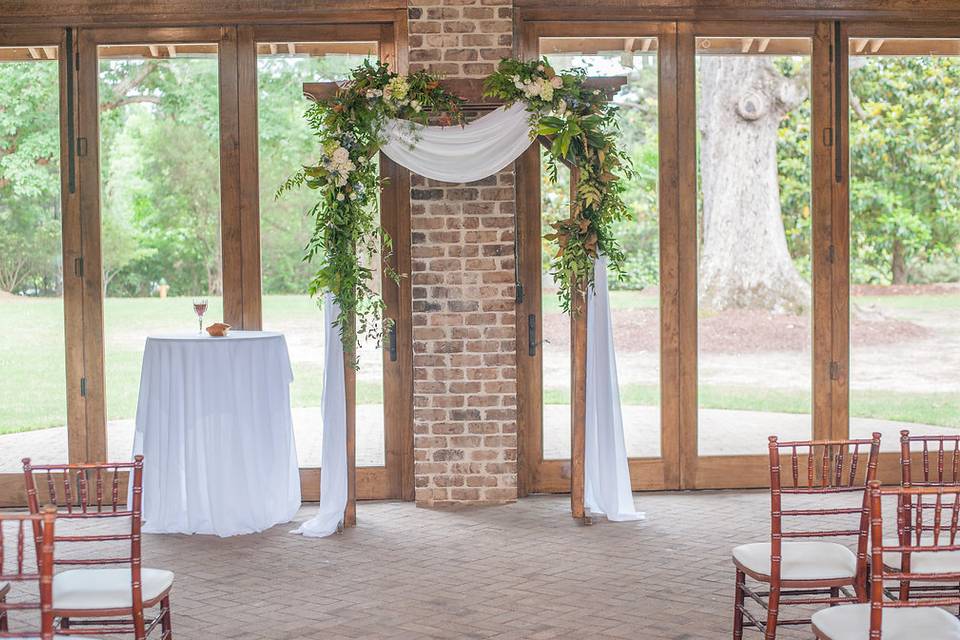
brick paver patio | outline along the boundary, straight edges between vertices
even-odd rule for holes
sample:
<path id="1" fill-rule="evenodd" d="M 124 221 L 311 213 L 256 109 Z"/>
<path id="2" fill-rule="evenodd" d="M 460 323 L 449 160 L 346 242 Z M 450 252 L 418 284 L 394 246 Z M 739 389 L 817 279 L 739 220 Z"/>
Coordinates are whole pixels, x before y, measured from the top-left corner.
<path id="1" fill-rule="evenodd" d="M 359 503 L 359 527 L 326 539 L 307 539 L 287 533 L 293 526 L 279 526 L 263 534 L 224 539 L 203 536 L 147 535 L 144 541 L 144 565 L 173 569 L 177 575 L 173 593 L 174 629 L 180 640 L 280 640 L 360 638 L 616 638 L 691 640 L 729 637 L 734 575 L 728 551 L 739 542 L 764 540 L 768 535 L 769 494 L 756 491 L 636 494 L 636 503 L 649 517 L 641 523 L 599 523 L 587 528 L 570 519 L 567 496 L 535 496 L 512 505 L 448 511 L 416 508 L 412 503 Z M 807 626 L 779 634 L 783 638 L 812 638 Z M 310 518 L 317 505 L 304 506 L 296 520 Z"/>

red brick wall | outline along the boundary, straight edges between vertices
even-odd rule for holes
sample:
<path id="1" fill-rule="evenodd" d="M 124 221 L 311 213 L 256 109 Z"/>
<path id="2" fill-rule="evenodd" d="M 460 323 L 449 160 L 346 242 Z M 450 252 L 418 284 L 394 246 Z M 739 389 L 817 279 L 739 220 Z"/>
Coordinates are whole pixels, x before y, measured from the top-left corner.
<path id="1" fill-rule="evenodd" d="M 517 496 L 516 378 L 514 262 L 515 175 L 511 169 L 466 186 L 442 183 L 414 176 L 411 183 L 414 374 L 414 429 L 416 502 L 422 506 L 513 501 Z M 498 60 L 512 55 L 512 0 L 411 0 L 409 11 L 410 69 L 426 68 L 449 77 L 484 77 L 493 71 Z"/>

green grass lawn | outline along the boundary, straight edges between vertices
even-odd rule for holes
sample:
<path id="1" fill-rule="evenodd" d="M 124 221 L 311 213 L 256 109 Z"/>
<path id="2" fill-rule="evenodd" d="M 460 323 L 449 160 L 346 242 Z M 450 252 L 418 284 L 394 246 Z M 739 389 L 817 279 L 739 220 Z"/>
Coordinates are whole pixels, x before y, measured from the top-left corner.
<path id="1" fill-rule="evenodd" d="M 941 393 L 912 394 L 883 391 L 852 391 L 850 401 L 850 413 L 851 417 L 870 418 L 901 422 L 951 427 L 960 427 L 960 404 L 956 395 Z M 791 389 L 759 389 L 755 387 L 717 386 L 700 385 L 699 390 L 700 408 L 800 414 L 810 413 L 812 405 L 810 394 Z M 621 404 L 628 406 L 657 406 L 660 401 L 659 387 L 652 385 L 628 384 L 621 386 Z M 544 403 L 549 404 L 569 404 L 569 389 L 547 388 L 544 392 Z"/>
<path id="2" fill-rule="evenodd" d="M 66 418 L 63 324 L 63 308 L 60 299 L 0 299 L 0 433 L 64 425 Z M 197 324 L 189 298 L 108 298 L 105 304 L 107 388 L 108 416 L 112 419 L 133 418 L 136 407 L 144 336 L 154 333 L 181 333 L 196 330 Z M 926 393 L 906 394 L 879 390 L 851 393 L 851 415 L 931 425 L 960 426 L 960 406 L 955 395 Z M 810 410 L 809 394 L 798 390 L 745 387 L 705 386 L 700 389 L 702 407 L 709 408 L 804 413 Z M 314 301 L 305 296 L 264 296 L 264 326 L 319 339 L 322 316 Z M 291 391 L 294 407 L 320 405 L 322 364 L 317 357 L 298 357 L 297 349 L 291 348 L 295 378 Z M 893 310 L 948 311 L 960 310 L 960 295 L 920 295 L 916 296 L 877 296 L 856 298 L 857 304 L 873 304 Z M 658 297 L 628 291 L 612 291 L 610 304 L 617 309 L 656 308 Z M 656 386 L 623 385 L 622 400 L 627 405 L 651 405 L 659 400 Z M 375 404 L 384 401 L 380 383 L 360 378 L 357 391 L 359 404 Z M 222 317 L 221 300 L 211 299 L 205 325 Z M 544 400 L 550 404 L 568 402 L 562 390 L 546 389 Z M 560 310 L 554 294 L 544 295 L 545 312 Z"/>

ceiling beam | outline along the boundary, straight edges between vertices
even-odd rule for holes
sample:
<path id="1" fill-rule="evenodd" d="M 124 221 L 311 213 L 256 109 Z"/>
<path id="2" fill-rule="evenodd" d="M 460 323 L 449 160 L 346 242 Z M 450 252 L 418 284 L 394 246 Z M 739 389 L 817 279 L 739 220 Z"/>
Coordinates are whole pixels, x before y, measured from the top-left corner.
<path id="1" fill-rule="evenodd" d="M 744 38 L 742 44 L 741 49 L 741 53 L 748 54 L 750 50 L 754 41 L 754 38 Z"/>
<path id="2" fill-rule="evenodd" d="M 166 47 L 168 54 L 170 58 L 174 58 L 178 56 L 177 55 L 176 46 L 172 44 L 167 44 Z"/>

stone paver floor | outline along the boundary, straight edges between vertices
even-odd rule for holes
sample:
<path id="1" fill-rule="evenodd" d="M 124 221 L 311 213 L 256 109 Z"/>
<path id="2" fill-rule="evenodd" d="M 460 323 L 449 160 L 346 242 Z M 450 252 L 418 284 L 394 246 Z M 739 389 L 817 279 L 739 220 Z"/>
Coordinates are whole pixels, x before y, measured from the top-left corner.
<path id="1" fill-rule="evenodd" d="M 442 511 L 416 508 L 412 503 L 359 503 L 359 527 L 326 539 L 307 539 L 287 533 L 294 525 L 279 526 L 261 534 L 222 539 L 204 536 L 152 535 L 144 536 L 144 565 L 174 570 L 177 576 L 172 598 L 176 638 L 183 640 L 279 640 L 369 638 L 545 638 L 619 638 L 689 640 L 729 638 L 734 574 L 728 552 L 738 543 L 768 539 L 769 497 L 765 491 L 635 494 L 637 506 L 647 512 L 648 520 L 637 523 L 599 523 L 587 528 L 570 519 L 567 496 L 533 496 L 511 505 Z M 783 631 L 780 638 L 812 638 L 807 627 Z M 317 505 L 306 505 L 297 516 L 297 522 L 312 516 Z"/>

